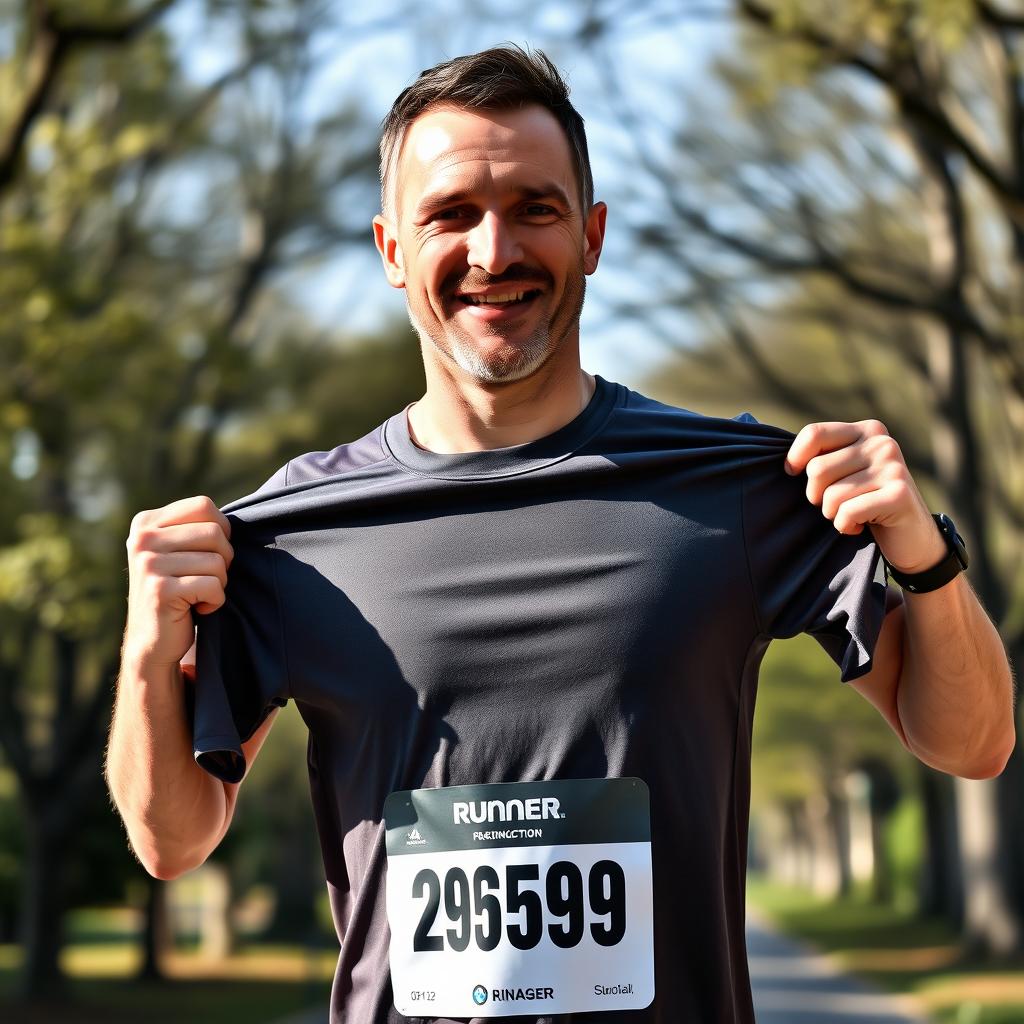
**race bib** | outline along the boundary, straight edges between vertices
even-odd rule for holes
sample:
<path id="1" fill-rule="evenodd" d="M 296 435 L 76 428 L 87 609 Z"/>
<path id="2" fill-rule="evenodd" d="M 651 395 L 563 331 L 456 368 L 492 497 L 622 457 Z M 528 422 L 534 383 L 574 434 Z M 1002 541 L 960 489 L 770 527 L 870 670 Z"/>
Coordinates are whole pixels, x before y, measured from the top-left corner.
<path id="1" fill-rule="evenodd" d="M 487 1017 L 639 1009 L 650 1005 L 654 997 L 653 918 L 649 793 L 642 779 L 624 778 L 482 785 L 394 792 L 384 802 L 388 862 L 385 900 L 391 933 L 390 960 L 395 1007 L 406 1016 Z"/>

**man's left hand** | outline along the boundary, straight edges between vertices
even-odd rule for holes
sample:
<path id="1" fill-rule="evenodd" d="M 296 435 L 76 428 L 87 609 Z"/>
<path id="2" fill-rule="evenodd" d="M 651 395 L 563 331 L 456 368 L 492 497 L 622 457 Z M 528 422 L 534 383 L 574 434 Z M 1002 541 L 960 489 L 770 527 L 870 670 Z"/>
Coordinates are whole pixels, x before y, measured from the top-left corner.
<path id="1" fill-rule="evenodd" d="M 854 535 L 869 527 L 886 560 L 898 570 L 911 573 L 925 571 L 941 561 L 948 549 L 906 465 L 900 447 L 878 419 L 857 422 L 821 422 L 805 425 L 797 434 L 787 454 L 785 469 L 792 476 L 806 470 L 808 500 L 818 506 L 840 533 Z"/>

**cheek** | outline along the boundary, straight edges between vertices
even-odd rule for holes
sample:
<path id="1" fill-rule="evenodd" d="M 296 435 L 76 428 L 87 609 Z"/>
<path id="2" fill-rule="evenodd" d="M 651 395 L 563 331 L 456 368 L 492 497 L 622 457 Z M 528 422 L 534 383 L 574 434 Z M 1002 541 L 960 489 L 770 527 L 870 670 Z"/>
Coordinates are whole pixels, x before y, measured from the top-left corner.
<path id="1" fill-rule="evenodd" d="M 416 274 L 420 289 L 432 295 L 436 295 L 440 293 L 448 280 L 454 275 L 461 276 L 465 269 L 465 261 L 459 257 L 459 247 L 447 238 L 443 240 L 431 240 L 421 245 L 415 256 Z"/>

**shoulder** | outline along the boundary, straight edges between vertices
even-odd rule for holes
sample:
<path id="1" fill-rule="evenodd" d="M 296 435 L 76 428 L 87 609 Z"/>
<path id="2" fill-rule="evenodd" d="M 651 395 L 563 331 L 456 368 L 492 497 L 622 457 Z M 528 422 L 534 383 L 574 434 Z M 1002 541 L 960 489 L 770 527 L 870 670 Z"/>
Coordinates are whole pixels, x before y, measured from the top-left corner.
<path id="1" fill-rule="evenodd" d="M 245 511 L 247 519 L 260 508 L 262 514 L 272 508 L 281 511 L 291 507 L 290 497 L 349 475 L 358 475 L 359 471 L 384 461 L 386 457 L 381 438 L 382 426 L 378 426 L 360 438 L 326 451 L 312 451 L 293 458 L 277 470 L 254 491 L 225 505 L 222 510 L 228 514 Z"/>
<path id="2" fill-rule="evenodd" d="M 290 461 L 275 476 L 283 472 L 284 487 L 337 477 L 383 460 L 386 456 L 381 437 L 382 427 L 378 426 L 359 439 L 338 446 L 328 451 L 315 451 L 304 454 Z M 266 487 L 275 479 L 271 478 Z"/>
<path id="3" fill-rule="evenodd" d="M 622 387 L 623 395 L 609 424 L 612 433 L 626 439 L 644 439 L 657 447 L 697 449 L 711 449 L 722 455 L 732 454 L 738 460 L 786 454 L 794 436 L 790 431 L 758 420 L 749 412 L 741 412 L 731 417 L 714 416 L 658 401 L 636 391 Z"/>

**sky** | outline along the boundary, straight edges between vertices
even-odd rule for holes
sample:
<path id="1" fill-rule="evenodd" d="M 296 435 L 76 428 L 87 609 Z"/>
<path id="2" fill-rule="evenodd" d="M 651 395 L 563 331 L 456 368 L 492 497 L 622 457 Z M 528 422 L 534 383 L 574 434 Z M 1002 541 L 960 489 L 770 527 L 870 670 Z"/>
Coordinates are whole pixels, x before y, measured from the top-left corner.
<path id="1" fill-rule="evenodd" d="M 382 29 L 376 27 L 393 6 L 386 0 L 374 6 L 362 28 L 345 13 L 346 29 L 320 32 L 315 43 L 320 65 L 303 102 L 304 115 L 311 120 L 333 113 L 352 97 L 359 98 L 374 123 L 380 122 L 395 97 L 424 68 L 451 57 L 508 41 L 544 49 L 569 79 L 573 100 L 586 121 L 597 196 L 606 199 L 629 168 L 622 159 L 629 146 L 613 116 L 608 90 L 587 54 L 571 36 L 583 5 L 542 4 L 531 34 L 509 34 L 504 19 L 489 21 L 472 0 L 459 0 L 432 5 L 430 22 Z M 721 19 L 696 17 L 666 33 L 655 3 L 631 6 L 643 15 L 630 18 L 608 37 L 633 103 L 645 109 L 671 102 L 686 104 L 686 86 L 698 91 L 707 78 L 707 64 L 716 52 L 730 43 L 729 29 Z M 584 368 L 637 388 L 666 354 L 664 343 L 652 341 L 638 325 L 610 316 L 607 306 L 612 297 L 642 291 L 632 256 L 617 229 L 614 201 L 610 204 L 608 244 L 596 275 L 588 279 L 588 296 L 580 326 Z M 372 241 L 369 221 L 377 209 L 366 209 L 366 246 L 289 279 L 291 288 L 315 319 L 356 332 L 369 331 L 405 315 L 404 295 L 386 285 Z M 167 24 L 178 41 L 188 75 L 201 82 L 214 78 L 233 54 L 235 42 L 203 16 L 202 4 L 190 1 L 173 8 Z M 667 96 L 658 79 L 673 76 L 678 86 L 682 69 L 684 90 Z M 680 317 L 678 329 L 682 338 L 690 328 Z"/>

